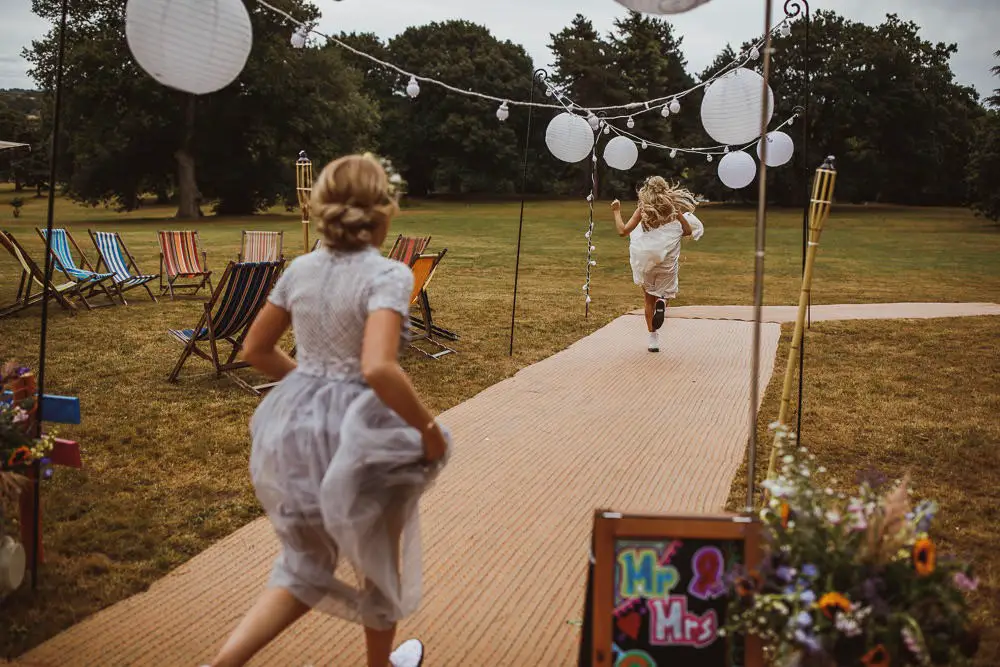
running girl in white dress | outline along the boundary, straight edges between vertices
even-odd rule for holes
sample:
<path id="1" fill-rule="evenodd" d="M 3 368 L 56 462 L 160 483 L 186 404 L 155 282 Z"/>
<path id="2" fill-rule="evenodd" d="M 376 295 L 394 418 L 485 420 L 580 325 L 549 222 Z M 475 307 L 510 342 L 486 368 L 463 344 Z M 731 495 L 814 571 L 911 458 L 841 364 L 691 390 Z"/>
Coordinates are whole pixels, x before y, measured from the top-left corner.
<path id="1" fill-rule="evenodd" d="M 638 193 L 638 206 L 626 224 L 622 219 L 620 201 L 616 199 L 611 204 L 619 236 L 630 236 L 630 261 L 634 282 L 643 288 L 646 323 L 649 334 L 648 351 L 659 352 L 658 331 L 663 324 L 666 312 L 666 300 L 675 298 L 678 291 L 678 273 L 681 238 L 689 235 L 698 241 L 704 232 L 703 225 L 693 213 L 697 205 L 694 195 L 686 189 L 667 183 L 661 176 L 648 178 Z"/>
<path id="2" fill-rule="evenodd" d="M 396 622 L 415 611 L 420 598 L 420 549 L 417 502 L 443 464 L 450 437 L 422 403 L 397 358 L 407 332 L 413 277 L 407 265 L 382 257 L 378 250 L 399 207 L 384 168 L 370 156 L 348 156 L 327 164 L 314 184 L 311 207 L 325 246 L 293 261 L 282 275 L 244 342 L 243 357 L 264 373 L 282 381 L 262 402 L 253 416 L 250 470 L 256 493 L 282 544 L 268 587 L 222 648 L 212 666 L 241 665 L 312 608 L 364 625 L 368 667 L 418 667 L 423 661 L 423 644 L 412 639 L 393 651 Z M 295 361 L 276 345 L 290 325 L 294 329 L 298 353 Z"/>

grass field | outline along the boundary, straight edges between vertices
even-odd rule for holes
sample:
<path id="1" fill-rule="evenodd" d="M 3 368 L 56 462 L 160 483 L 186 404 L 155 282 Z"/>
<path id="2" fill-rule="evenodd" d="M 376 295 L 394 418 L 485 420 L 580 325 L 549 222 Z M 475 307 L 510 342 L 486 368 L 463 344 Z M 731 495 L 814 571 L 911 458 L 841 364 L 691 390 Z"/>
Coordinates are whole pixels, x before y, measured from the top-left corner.
<path id="1" fill-rule="evenodd" d="M 85 423 L 62 432 L 82 443 L 86 467 L 82 472 L 60 470 L 44 490 L 48 560 L 37 596 L 25 588 L 1 603 L 0 655 L 16 655 L 100 608 L 146 588 L 151 582 L 260 513 L 248 481 L 247 421 L 257 402 L 228 381 L 216 379 L 201 360 L 191 361 L 178 385 L 165 382 L 181 348 L 166 335 L 167 328 L 193 327 L 202 308 L 200 300 L 151 301 L 132 291 L 128 308 L 103 309 L 73 317 L 53 309 L 49 327 L 49 390 L 81 397 Z M 581 202 L 529 202 L 526 207 L 514 357 L 507 357 L 518 204 L 414 204 L 400 215 L 392 232 L 433 235 L 432 249 L 449 248 L 430 292 L 437 322 L 462 334 L 457 354 L 433 362 L 409 353 L 404 363 L 434 409 L 443 410 L 581 338 L 641 302 L 627 265 L 627 243 L 614 234 L 605 202 L 600 204 L 591 318 L 583 318 L 587 207 Z M 813 303 L 908 301 L 1000 301 L 999 229 L 960 210 L 861 208 L 836 208 L 822 240 Z M 680 305 L 748 303 L 751 295 L 753 256 L 753 211 L 708 207 L 699 213 L 707 232 L 699 243 L 688 242 L 682 254 Z M 156 229 L 192 227 L 167 220 L 172 210 L 151 207 L 126 215 L 59 202 L 56 225 L 68 227 L 89 253 L 87 228 L 120 231 L 144 271 L 157 272 Z M 797 299 L 801 236 L 801 211 L 774 211 L 769 215 L 766 303 L 792 303 Z M 286 255 L 301 252 L 301 227 L 294 214 L 276 212 L 250 219 L 205 219 L 198 224 L 212 267 L 218 274 L 237 253 L 241 229 L 281 229 L 286 231 Z M 37 363 L 40 308 L 0 322 L 0 358 Z M 18 221 L 10 217 L 10 191 L 0 191 L 0 213 L 5 225 L 41 260 L 35 227 L 44 224 L 45 200 L 29 199 Z M 7 255 L 0 256 L 0 304 L 14 296 L 15 264 Z M 979 362 L 949 348 L 946 362 L 965 372 Z M 834 356 L 826 361 L 845 373 L 863 362 L 859 356 Z M 859 397 L 837 419 L 853 421 L 855 411 L 870 408 L 868 399 Z M 956 420 L 967 405 L 952 395 Z M 949 332 L 951 324 L 926 324 L 939 332 Z M 820 377 L 818 358 L 809 368 Z"/>

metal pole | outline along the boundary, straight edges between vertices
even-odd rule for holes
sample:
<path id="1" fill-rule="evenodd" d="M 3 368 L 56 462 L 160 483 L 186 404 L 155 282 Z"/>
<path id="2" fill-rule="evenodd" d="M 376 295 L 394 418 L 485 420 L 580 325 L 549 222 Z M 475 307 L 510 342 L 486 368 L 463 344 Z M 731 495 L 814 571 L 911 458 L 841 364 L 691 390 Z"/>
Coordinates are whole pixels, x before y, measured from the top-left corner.
<path id="1" fill-rule="evenodd" d="M 759 398 L 760 353 L 766 222 L 766 205 L 767 141 L 761 141 L 760 170 L 758 188 L 758 205 L 755 240 L 754 311 L 754 322 L 751 364 L 751 376 L 749 418 L 749 438 L 747 472 L 747 495 L 746 510 L 751 513 L 754 507 L 756 454 L 757 444 L 757 414 Z M 761 125 L 760 136 L 766 136 L 769 118 L 768 97 L 768 82 L 770 73 L 771 53 L 771 20 L 772 0 L 766 0 L 765 7 L 764 33 L 766 37 L 763 61 L 763 82 L 761 98 Z"/>
<path id="2" fill-rule="evenodd" d="M 528 151 L 531 138 L 531 125 L 533 110 L 532 104 L 536 80 L 542 83 L 548 76 L 546 70 L 539 68 L 533 72 L 530 86 L 527 125 L 523 155 L 522 170 L 521 197 L 516 258 L 512 310 L 510 332 L 509 356 L 513 355 L 514 338 L 519 270 L 519 265 L 523 227 L 523 219 L 526 189 L 528 157 Z"/>
<path id="3" fill-rule="evenodd" d="M 786 0 L 783 9 L 786 17 L 790 19 L 804 13 L 805 25 L 805 37 L 803 55 L 803 98 L 801 119 L 802 135 L 802 159 L 804 179 L 807 189 L 803 210 L 802 233 L 802 274 L 804 277 L 806 266 L 807 244 L 809 234 L 809 219 L 810 199 L 808 195 L 810 166 L 809 152 L 809 103 L 811 95 L 811 81 L 809 57 L 810 41 L 810 8 L 807 0 Z M 802 441 L 801 431 L 804 388 L 804 338 L 800 343 L 798 378 L 798 390 L 796 420 L 796 431 L 798 442 Z M 811 293 L 807 303 L 807 329 L 811 324 Z"/>
<path id="4" fill-rule="evenodd" d="M 53 269 L 51 255 L 51 242 L 54 223 L 54 208 L 58 161 L 58 142 L 60 131 L 61 100 L 64 63 L 68 0 L 62 0 L 54 96 L 53 121 L 53 130 L 51 144 L 50 169 L 45 250 L 43 293 L 37 388 L 38 403 L 37 408 L 37 429 L 40 437 L 42 428 L 44 403 L 41 399 L 45 392 L 48 305 L 50 296 L 50 286 Z M 31 570 L 32 582 L 32 590 L 37 590 L 40 532 L 40 490 L 41 472 L 39 463 L 34 463 L 33 489 L 34 505 Z"/>

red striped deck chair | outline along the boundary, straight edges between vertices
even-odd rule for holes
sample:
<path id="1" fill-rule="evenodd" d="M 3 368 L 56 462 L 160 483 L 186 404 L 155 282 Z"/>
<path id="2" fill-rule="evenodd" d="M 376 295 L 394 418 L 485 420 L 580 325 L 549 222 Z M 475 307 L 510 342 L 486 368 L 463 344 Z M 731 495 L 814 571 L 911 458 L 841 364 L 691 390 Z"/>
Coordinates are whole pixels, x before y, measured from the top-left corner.
<path id="1" fill-rule="evenodd" d="M 434 329 L 431 312 L 426 300 L 421 298 L 434 275 L 447 250 L 446 249 L 437 254 L 428 254 L 420 255 L 414 259 L 411 268 L 414 278 L 414 284 L 410 303 L 411 307 L 416 306 L 420 311 L 423 318 L 419 327 L 411 324 L 415 330 L 410 342 L 410 347 L 434 360 L 456 351 L 437 340 L 437 335 Z M 417 345 L 418 342 L 427 342 L 436 348 L 436 352 L 429 352 Z"/>
<path id="2" fill-rule="evenodd" d="M 158 231 L 158 238 L 160 249 L 160 293 L 168 292 L 173 299 L 175 289 L 192 289 L 194 294 L 207 285 L 208 289 L 212 291 L 211 272 L 207 266 L 207 255 L 201 248 L 197 231 Z M 179 284 L 178 280 L 187 281 Z"/>
<path id="3" fill-rule="evenodd" d="M 390 259 L 394 259 L 412 267 L 413 262 L 424 252 L 430 243 L 432 237 L 407 237 L 403 235 L 399 235 L 387 255 Z"/>
<path id="4" fill-rule="evenodd" d="M 168 330 L 169 334 L 185 346 L 169 378 L 171 382 L 177 381 L 183 365 L 192 354 L 213 363 L 218 378 L 224 375 L 244 389 L 256 395 L 261 394 L 261 388 L 249 384 L 237 376 L 234 371 L 248 367 L 247 362 L 237 360 L 243 341 L 250 326 L 265 302 L 284 266 L 284 260 L 273 262 L 249 263 L 229 263 L 218 285 L 205 305 L 204 312 L 196 326 L 191 329 Z M 229 347 L 220 352 L 223 343 Z M 201 344 L 209 349 L 202 349 Z"/>
<path id="5" fill-rule="evenodd" d="M 8 316 L 41 302 L 45 297 L 45 285 L 44 272 L 9 232 L 4 230 L 0 232 L 0 245 L 16 260 L 21 272 L 14 301 L 5 305 L 0 305 L 0 317 Z M 77 282 L 71 280 L 61 284 L 56 284 L 49 280 L 49 294 L 61 306 L 75 315 L 77 307 L 66 297 L 72 295 L 81 288 Z"/>
<path id="6" fill-rule="evenodd" d="M 271 262 L 283 260 L 283 232 L 257 231 L 244 231 L 242 233 L 241 251 L 238 262 Z"/>

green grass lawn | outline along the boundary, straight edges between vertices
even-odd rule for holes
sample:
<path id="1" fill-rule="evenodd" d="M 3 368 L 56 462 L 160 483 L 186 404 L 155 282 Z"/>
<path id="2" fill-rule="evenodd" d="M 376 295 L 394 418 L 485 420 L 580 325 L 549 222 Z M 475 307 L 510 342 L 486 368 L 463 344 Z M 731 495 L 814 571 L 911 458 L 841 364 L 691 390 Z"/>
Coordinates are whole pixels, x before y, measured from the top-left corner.
<path id="1" fill-rule="evenodd" d="M 198 299 L 152 302 L 133 290 L 129 306 L 70 315 L 53 307 L 49 325 L 48 387 L 52 392 L 80 396 L 85 423 L 61 431 L 82 443 L 86 469 L 79 471 L 60 470 L 44 489 L 47 562 L 36 596 L 26 587 L 3 602 L 4 623 L 0 623 L 0 655 L 16 655 L 101 608 L 134 593 L 260 513 L 249 482 L 247 422 L 257 402 L 226 379 L 217 380 L 203 361 L 191 360 L 178 385 L 165 382 L 181 347 L 166 335 L 167 328 L 193 327 L 203 307 Z M 627 242 L 615 235 L 606 203 L 600 203 L 591 317 L 585 320 L 582 287 L 585 275 L 587 206 L 584 201 L 528 203 L 526 207 L 514 357 L 507 356 L 519 204 L 414 203 L 398 217 L 392 233 L 433 235 L 431 249 L 449 249 L 430 290 L 437 323 L 460 332 L 459 353 L 434 362 L 409 353 L 403 362 L 434 409 L 444 410 L 566 346 L 642 302 L 627 265 Z M 813 291 L 814 303 L 905 301 L 1000 301 L 1000 229 L 961 210 L 835 207 L 822 241 Z M 753 261 L 753 210 L 709 206 L 698 212 L 707 229 L 701 242 L 685 242 L 677 305 L 750 303 Z M 148 207 L 126 215 L 58 201 L 56 223 L 69 229 L 94 260 L 86 228 L 120 231 L 144 271 L 158 271 L 156 229 L 193 227 L 168 220 L 172 209 Z M 798 300 L 802 212 L 778 210 L 769 214 L 766 303 L 785 304 Z M 278 211 L 245 219 L 204 218 L 197 225 L 216 274 L 237 254 L 241 229 L 284 230 L 287 256 L 302 252 L 301 226 L 294 213 Z M 0 321 L 0 358 L 37 363 L 40 308 Z M 41 262 L 41 244 L 33 229 L 44 224 L 45 200 L 28 197 L 20 219 L 10 217 L 10 191 L 0 191 L 0 218 Z M 12 258 L 0 255 L 0 304 L 12 299 L 17 275 Z M 645 344 L 639 332 L 623 345 Z M 839 362 L 850 368 L 854 358 L 848 355 Z"/>

